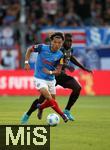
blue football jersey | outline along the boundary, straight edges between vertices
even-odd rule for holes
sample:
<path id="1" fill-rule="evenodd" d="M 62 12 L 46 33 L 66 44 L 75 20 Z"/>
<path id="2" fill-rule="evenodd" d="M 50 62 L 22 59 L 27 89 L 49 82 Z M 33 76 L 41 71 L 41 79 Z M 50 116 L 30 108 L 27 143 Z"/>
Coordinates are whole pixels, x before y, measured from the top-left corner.
<path id="1" fill-rule="evenodd" d="M 43 68 L 47 68 L 47 69 L 52 71 L 56 69 L 57 65 L 59 64 L 61 59 L 63 58 L 63 54 L 60 50 L 56 51 L 55 52 L 51 51 L 51 47 L 50 45 L 40 44 L 39 45 L 35 45 L 33 46 L 34 50 L 34 52 L 38 52 L 38 54 L 35 64 L 35 69 L 34 76 L 41 79 L 47 80 L 51 80 L 55 79 L 55 75 L 50 75 L 43 72 Z"/>

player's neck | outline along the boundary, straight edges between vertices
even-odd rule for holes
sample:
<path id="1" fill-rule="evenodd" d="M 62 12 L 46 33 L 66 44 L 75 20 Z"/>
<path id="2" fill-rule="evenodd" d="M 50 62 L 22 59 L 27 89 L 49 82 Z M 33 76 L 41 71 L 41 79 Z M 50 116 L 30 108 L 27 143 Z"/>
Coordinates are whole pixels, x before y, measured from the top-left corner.
<path id="1" fill-rule="evenodd" d="M 50 46 L 50 50 L 51 52 L 55 52 L 57 51 L 53 48 L 55 47 Z"/>

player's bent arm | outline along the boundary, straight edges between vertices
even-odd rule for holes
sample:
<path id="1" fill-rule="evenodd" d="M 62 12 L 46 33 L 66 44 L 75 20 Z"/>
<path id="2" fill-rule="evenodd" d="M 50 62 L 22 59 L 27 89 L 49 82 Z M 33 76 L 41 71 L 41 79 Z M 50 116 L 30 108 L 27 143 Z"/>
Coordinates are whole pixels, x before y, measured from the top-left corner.
<path id="1" fill-rule="evenodd" d="M 70 61 L 82 69 L 88 72 L 89 72 L 93 73 L 92 72 L 90 69 L 86 68 L 73 56 L 71 56 Z"/>
<path id="2" fill-rule="evenodd" d="M 58 75 L 61 73 L 62 69 L 62 65 L 59 64 L 55 70 L 50 72 L 51 74 Z"/>
<path id="3" fill-rule="evenodd" d="M 25 61 L 29 61 L 30 56 L 33 51 L 34 51 L 33 47 L 29 47 L 26 52 L 25 59 Z"/>
<path id="4" fill-rule="evenodd" d="M 61 73 L 63 65 L 64 65 L 64 59 L 62 57 L 59 61 L 59 62 L 55 70 L 49 73 L 56 75 L 59 75 Z"/>
<path id="5" fill-rule="evenodd" d="M 84 69 L 84 66 L 73 56 L 71 56 L 70 61 L 79 67 L 83 69 Z"/>
<path id="6" fill-rule="evenodd" d="M 33 47 L 29 47 L 26 52 L 25 57 L 25 67 L 23 67 L 27 70 L 31 69 L 30 68 L 29 61 L 30 56 L 33 51 Z"/>
<path id="7" fill-rule="evenodd" d="M 47 69 L 48 68 L 43 68 L 43 72 L 47 73 L 45 74 L 55 75 L 59 75 L 60 74 L 62 69 L 62 65 L 58 65 L 56 69 L 52 71 Z"/>

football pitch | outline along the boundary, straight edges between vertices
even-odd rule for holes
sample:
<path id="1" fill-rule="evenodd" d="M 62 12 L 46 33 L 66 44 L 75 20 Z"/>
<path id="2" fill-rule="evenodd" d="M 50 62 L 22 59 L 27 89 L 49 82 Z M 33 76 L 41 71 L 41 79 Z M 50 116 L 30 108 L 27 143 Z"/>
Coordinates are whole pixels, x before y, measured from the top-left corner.
<path id="1" fill-rule="evenodd" d="M 96 97 L 92 96 L 81 96 L 76 103 L 74 107 L 71 112 L 74 114 L 75 120 L 74 122 L 70 122 L 64 123 L 60 117 L 60 123 L 59 125 L 55 127 L 51 127 L 50 142 L 50 149 L 53 150 L 109 150 L 110 148 L 110 97 L 108 96 L 105 97 L 103 96 Z M 36 97 L 19 97 L 21 96 L 10 97 L 4 96 L 6 97 L 0 97 L 0 123 L 1 125 L 5 124 L 11 124 L 9 125 L 16 124 L 20 124 L 20 119 L 22 115 L 29 107 L 32 102 L 35 98 Z M 29 123 L 27 124 L 32 125 L 30 124 L 37 125 L 45 125 L 46 123 L 46 118 L 49 113 L 53 113 L 52 109 L 49 108 L 44 111 L 42 120 L 39 121 L 36 116 L 36 112 L 34 112 L 30 118 Z M 57 99 L 62 109 L 63 109 L 67 102 L 68 97 L 57 97 Z"/>

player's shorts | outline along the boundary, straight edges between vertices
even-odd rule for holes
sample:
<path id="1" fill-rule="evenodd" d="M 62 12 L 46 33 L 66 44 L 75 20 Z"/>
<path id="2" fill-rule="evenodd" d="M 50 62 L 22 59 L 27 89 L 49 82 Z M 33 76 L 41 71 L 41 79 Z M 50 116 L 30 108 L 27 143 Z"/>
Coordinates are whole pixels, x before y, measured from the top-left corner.
<path id="1" fill-rule="evenodd" d="M 68 75 L 64 73 L 61 73 L 61 74 L 55 77 L 56 81 L 56 85 L 59 85 L 65 88 L 69 88 L 69 89 L 76 88 L 82 85 L 80 85 L 80 84 L 75 78 Z M 73 88 L 71 88 L 71 87 L 72 87 Z"/>
<path id="2" fill-rule="evenodd" d="M 56 86 L 55 88 L 56 80 L 55 79 L 51 81 L 47 80 L 45 80 L 34 77 L 34 84 L 36 89 L 39 90 L 43 88 L 45 88 L 52 94 L 56 94 Z"/>

